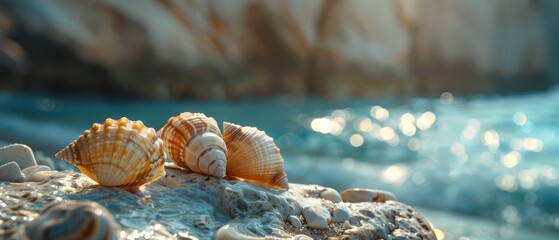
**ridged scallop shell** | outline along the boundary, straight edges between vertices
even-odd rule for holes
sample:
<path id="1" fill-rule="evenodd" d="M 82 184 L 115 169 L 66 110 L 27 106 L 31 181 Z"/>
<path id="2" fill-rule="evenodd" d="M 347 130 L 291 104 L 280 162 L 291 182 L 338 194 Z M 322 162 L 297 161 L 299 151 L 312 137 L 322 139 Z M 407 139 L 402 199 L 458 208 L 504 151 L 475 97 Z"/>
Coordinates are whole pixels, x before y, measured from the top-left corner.
<path id="1" fill-rule="evenodd" d="M 115 120 L 109 118 L 102 124 L 95 123 L 90 130 L 86 130 L 83 135 L 56 154 L 57 157 L 74 165 L 83 173 L 101 185 L 117 187 L 128 189 L 136 189 L 145 184 L 152 182 L 165 175 L 164 165 L 165 159 L 161 140 L 157 138 L 154 128 L 146 128 L 141 121 L 131 121 L 126 118 Z"/>
<path id="2" fill-rule="evenodd" d="M 29 239 L 109 239 L 114 240 L 118 239 L 120 228 L 119 224 L 115 221 L 110 213 L 102 206 L 96 202 L 88 201 L 66 201 L 56 203 L 48 206 L 42 210 L 40 215 L 34 220 L 28 223 L 25 227 L 25 233 Z"/>
<path id="3" fill-rule="evenodd" d="M 344 202 L 356 203 L 361 202 L 384 202 L 390 200 L 396 200 L 395 195 L 389 192 L 380 190 L 368 189 L 353 188 L 351 189 L 347 189 L 341 192 L 341 197 Z"/>
<path id="4" fill-rule="evenodd" d="M 225 177 L 227 160 L 226 156 L 227 148 L 217 124 L 213 118 L 209 118 L 200 113 L 196 113 L 184 112 L 177 116 L 170 118 L 168 122 L 161 130 L 160 135 L 163 140 L 166 152 L 171 160 L 180 167 L 196 172 L 219 177 Z"/>
<path id="5" fill-rule="evenodd" d="M 227 176 L 233 177 L 276 188 L 285 189 L 289 188 L 287 177 L 283 167 L 283 159 L 279 149 L 276 145 L 271 137 L 267 136 L 264 132 L 252 127 L 242 127 L 233 123 L 223 122 L 224 132 L 224 139 L 228 149 L 227 156 L 228 161 L 227 166 Z"/>

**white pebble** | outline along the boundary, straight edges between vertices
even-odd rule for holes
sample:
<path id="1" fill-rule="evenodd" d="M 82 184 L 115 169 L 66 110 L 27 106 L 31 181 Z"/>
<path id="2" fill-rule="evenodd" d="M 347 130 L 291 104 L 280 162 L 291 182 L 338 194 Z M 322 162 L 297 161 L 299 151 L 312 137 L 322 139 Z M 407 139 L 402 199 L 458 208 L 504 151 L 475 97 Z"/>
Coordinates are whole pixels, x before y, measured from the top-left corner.
<path id="1" fill-rule="evenodd" d="M 16 162 L 9 162 L 0 166 L 0 181 L 13 182 L 22 181 L 25 177 L 21 171 L 21 170 Z"/>
<path id="2" fill-rule="evenodd" d="M 350 221 L 345 221 L 343 224 L 343 229 L 350 229 L 352 227 L 350 223 L 348 222 Z"/>
<path id="3" fill-rule="evenodd" d="M 302 226 L 302 224 L 299 218 L 293 215 L 290 215 L 288 218 L 288 219 L 292 226 L 296 228 L 296 229 L 300 229 Z"/>
<path id="4" fill-rule="evenodd" d="M 22 169 L 32 166 L 38 165 L 37 164 L 32 151 L 27 145 L 19 144 L 13 144 L 0 148 L 0 165 L 10 162 L 14 162 Z"/>
<path id="5" fill-rule="evenodd" d="M 335 222 L 344 222 L 348 220 L 350 215 L 350 211 L 348 207 L 343 203 L 338 203 L 335 208 L 334 207 L 332 221 Z"/>
<path id="6" fill-rule="evenodd" d="M 303 215 L 309 227 L 317 229 L 324 229 L 328 228 L 328 225 L 331 221 L 330 213 L 324 206 L 320 205 L 314 205 L 312 206 L 308 206 L 303 209 Z"/>
<path id="7" fill-rule="evenodd" d="M 321 193 L 320 192 L 320 197 L 326 200 L 329 200 L 335 203 L 343 201 L 339 193 L 335 190 L 331 188 L 327 188 L 326 190 Z"/>

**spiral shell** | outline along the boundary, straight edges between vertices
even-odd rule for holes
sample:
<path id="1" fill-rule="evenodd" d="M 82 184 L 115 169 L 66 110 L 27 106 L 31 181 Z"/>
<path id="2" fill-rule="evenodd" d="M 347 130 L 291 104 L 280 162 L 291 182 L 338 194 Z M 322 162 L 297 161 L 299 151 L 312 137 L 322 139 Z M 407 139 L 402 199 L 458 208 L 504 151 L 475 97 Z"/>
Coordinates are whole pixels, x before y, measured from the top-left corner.
<path id="1" fill-rule="evenodd" d="M 86 130 L 83 135 L 56 154 L 56 157 L 75 165 L 80 171 L 101 185 L 117 187 L 128 189 L 136 189 L 145 184 L 152 182 L 165 175 L 164 165 L 165 161 L 165 157 L 162 146 L 162 141 L 156 137 L 154 128 L 146 128 L 141 121 L 131 121 L 124 117 L 118 120 L 108 119 L 102 124 L 95 123 L 90 130 Z"/>
<path id="2" fill-rule="evenodd" d="M 216 122 L 211 118 L 206 117 L 205 114 L 185 112 L 177 116 L 171 117 L 166 125 L 162 128 L 160 133 L 164 143 L 165 149 L 170 159 L 177 165 L 183 168 L 196 172 L 219 177 L 225 177 L 227 160 L 226 156 L 227 148 Z"/>
<path id="3" fill-rule="evenodd" d="M 224 139 L 228 149 L 227 156 L 228 161 L 227 166 L 227 175 L 233 177 L 280 189 L 288 189 L 289 187 L 286 174 L 283 169 L 283 159 L 279 149 L 275 144 L 272 138 L 268 136 L 264 132 L 252 127 L 242 127 L 233 123 L 223 122 L 224 132 Z"/>
<path id="4" fill-rule="evenodd" d="M 25 232 L 29 239 L 98 239 L 119 239 L 118 234 L 120 230 L 119 224 L 115 221 L 110 213 L 102 206 L 96 202 L 88 201 L 66 201 L 56 203 L 48 206 L 42 210 L 40 216 L 26 225 Z"/>

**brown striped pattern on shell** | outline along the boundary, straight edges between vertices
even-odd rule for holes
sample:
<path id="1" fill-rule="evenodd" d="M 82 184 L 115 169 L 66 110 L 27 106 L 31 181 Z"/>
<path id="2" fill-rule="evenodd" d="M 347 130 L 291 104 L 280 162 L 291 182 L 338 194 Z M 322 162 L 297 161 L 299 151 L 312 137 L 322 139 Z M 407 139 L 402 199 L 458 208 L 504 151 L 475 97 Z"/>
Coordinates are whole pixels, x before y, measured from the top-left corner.
<path id="1" fill-rule="evenodd" d="M 164 143 L 165 149 L 170 159 L 177 165 L 183 168 L 196 172 L 219 177 L 224 177 L 226 174 L 226 168 L 227 160 L 226 156 L 227 148 L 216 122 L 211 118 L 206 117 L 204 114 L 186 112 L 174 117 L 171 117 L 166 125 L 161 129 L 160 133 Z"/>
<path id="2" fill-rule="evenodd" d="M 41 215 L 34 220 L 28 223 L 25 227 L 25 233 L 29 239 L 55 239 L 59 240 L 82 239 L 102 239 L 115 240 L 119 239 L 120 226 L 113 218 L 111 214 L 102 206 L 96 202 L 88 201 L 65 201 L 52 204 L 46 207 L 41 211 Z"/>
<path id="3" fill-rule="evenodd" d="M 252 127 L 242 127 L 233 123 L 223 122 L 224 132 L 224 139 L 228 149 L 227 158 L 228 158 L 227 171 L 227 175 L 233 177 L 281 189 L 287 189 L 289 188 L 286 174 L 283 169 L 283 159 L 281 155 L 280 150 L 276 145 L 271 137 L 267 136 L 264 132 Z"/>
<path id="4" fill-rule="evenodd" d="M 153 128 L 145 127 L 141 121 L 131 121 L 124 117 L 118 120 L 108 119 L 102 124 L 95 123 L 90 130 L 86 130 L 83 135 L 56 154 L 57 157 L 74 165 L 83 173 L 101 185 L 117 187 L 128 189 L 136 189 L 145 184 L 152 182 L 165 175 L 164 167 L 165 159 L 162 145 L 162 141 L 158 139 Z"/>

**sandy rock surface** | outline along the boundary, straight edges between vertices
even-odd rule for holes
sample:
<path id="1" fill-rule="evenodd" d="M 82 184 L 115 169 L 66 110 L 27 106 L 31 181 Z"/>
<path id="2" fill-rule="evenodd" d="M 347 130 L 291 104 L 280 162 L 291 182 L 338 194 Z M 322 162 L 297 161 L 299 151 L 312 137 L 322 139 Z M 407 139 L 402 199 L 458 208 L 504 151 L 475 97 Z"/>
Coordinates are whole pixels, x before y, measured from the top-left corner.
<path id="1" fill-rule="evenodd" d="M 0 238 L 19 239 L 25 234 L 23 229 L 26 223 L 36 218 L 40 210 L 49 203 L 67 200 L 88 200 L 97 202 L 109 210 L 123 230 L 119 233 L 121 238 L 130 236 L 142 239 L 159 238 L 206 239 L 219 238 L 218 230 L 226 225 L 236 227 L 252 237 L 263 236 L 288 239 L 301 234 L 317 239 L 331 237 L 355 239 L 436 239 L 431 226 L 420 214 L 405 204 L 393 201 L 381 203 L 365 202 L 361 203 L 337 203 L 320 198 L 320 194 L 326 187 L 315 185 L 290 184 L 290 190 L 286 191 L 276 190 L 246 182 L 210 177 L 171 168 L 166 168 L 168 175 L 134 193 L 120 189 L 99 186 L 80 173 L 51 171 L 43 173 L 43 181 L 16 183 L 0 182 Z M 331 213 L 342 204 L 350 211 L 349 220 L 342 222 L 329 222 L 326 229 L 316 229 L 311 227 L 303 215 L 304 208 L 318 208 L 325 209 Z M 301 220 L 302 227 L 294 227 L 289 219 L 290 215 Z"/>

